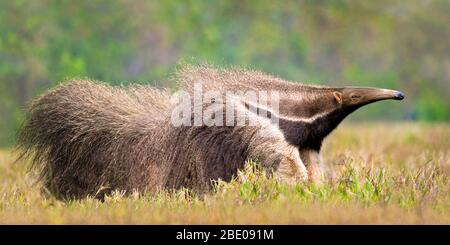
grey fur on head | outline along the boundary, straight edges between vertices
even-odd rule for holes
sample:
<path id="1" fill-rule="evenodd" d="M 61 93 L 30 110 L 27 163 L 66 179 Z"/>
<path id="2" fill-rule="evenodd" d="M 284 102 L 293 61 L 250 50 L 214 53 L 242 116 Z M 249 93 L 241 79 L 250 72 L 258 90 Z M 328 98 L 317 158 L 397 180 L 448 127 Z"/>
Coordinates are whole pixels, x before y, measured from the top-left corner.
<path id="1" fill-rule="evenodd" d="M 41 179 L 48 190 L 57 197 L 63 199 L 83 198 L 89 196 L 100 198 L 114 190 L 145 192 L 151 192 L 163 188 L 189 188 L 201 193 L 210 190 L 212 180 L 220 179 L 228 181 L 252 158 L 278 179 L 291 182 L 320 179 L 322 174 L 318 152 L 322 141 L 353 108 L 344 110 L 346 91 L 342 89 L 292 83 L 257 71 L 251 71 L 238 68 L 230 69 L 217 69 L 207 66 L 186 66 L 178 71 L 176 78 L 182 89 L 192 92 L 192 83 L 202 82 L 205 90 L 275 90 L 281 93 L 279 125 L 272 124 L 266 119 L 251 113 L 244 114 L 257 120 L 257 125 L 240 127 L 220 126 L 182 126 L 176 127 L 171 124 L 171 115 L 175 105 L 169 91 L 141 85 L 121 86 L 110 86 L 99 82 L 75 80 L 64 83 L 39 97 L 31 104 L 28 115 L 18 139 L 18 146 L 23 152 L 23 156 L 32 158 L 33 166 L 39 169 Z M 233 103 L 236 111 L 249 111 L 241 97 L 227 98 L 226 103 Z"/>

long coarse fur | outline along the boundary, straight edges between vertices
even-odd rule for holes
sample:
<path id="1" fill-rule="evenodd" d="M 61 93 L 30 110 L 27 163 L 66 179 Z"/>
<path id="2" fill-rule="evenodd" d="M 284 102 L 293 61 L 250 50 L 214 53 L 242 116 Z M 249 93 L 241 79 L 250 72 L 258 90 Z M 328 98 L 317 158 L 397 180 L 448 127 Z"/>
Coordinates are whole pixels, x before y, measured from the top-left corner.
<path id="1" fill-rule="evenodd" d="M 104 191 L 118 188 L 129 191 L 155 185 L 163 175 L 167 175 L 168 166 L 161 166 L 164 162 L 156 161 L 163 147 L 164 132 L 158 131 L 158 126 L 166 120 L 168 107 L 167 101 L 169 94 L 165 91 L 143 86 L 135 86 L 127 88 L 113 87 L 88 81 L 71 81 L 58 87 L 35 100 L 31 106 L 29 116 L 19 136 L 19 145 L 24 151 L 25 155 L 32 156 L 34 166 L 40 168 L 42 180 L 51 192 L 60 197 L 81 197 L 87 195 L 101 195 Z M 147 164 L 153 160 L 156 164 Z"/>

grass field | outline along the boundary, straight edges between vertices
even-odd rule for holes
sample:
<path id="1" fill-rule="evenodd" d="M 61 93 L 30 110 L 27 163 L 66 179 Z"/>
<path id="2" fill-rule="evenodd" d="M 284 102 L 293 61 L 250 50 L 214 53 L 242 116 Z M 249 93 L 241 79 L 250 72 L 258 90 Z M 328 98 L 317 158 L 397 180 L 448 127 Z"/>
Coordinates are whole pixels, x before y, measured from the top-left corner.
<path id="1" fill-rule="evenodd" d="M 203 197 L 197 197 L 184 190 L 174 192 L 162 191 L 156 195 L 123 197 L 119 192 L 110 196 L 103 202 L 92 199 L 64 203 L 42 194 L 38 185 L 33 184 L 35 179 L 33 173 L 27 173 L 27 164 L 13 164 L 14 155 L 8 150 L 0 151 L 0 223 L 53 224 L 103 224 L 107 223 L 124 224 L 283 224 L 450 224 L 450 124 L 412 124 L 406 123 L 386 124 L 355 124 L 343 123 L 325 142 L 323 153 L 324 160 L 329 167 L 330 177 L 326 183 L 319 187 L 308 184 L 289 186 L 277 183 L 266 176 L 254 166 L 243 171 L 230 183 L 218 183 L 215 191 Z"/>

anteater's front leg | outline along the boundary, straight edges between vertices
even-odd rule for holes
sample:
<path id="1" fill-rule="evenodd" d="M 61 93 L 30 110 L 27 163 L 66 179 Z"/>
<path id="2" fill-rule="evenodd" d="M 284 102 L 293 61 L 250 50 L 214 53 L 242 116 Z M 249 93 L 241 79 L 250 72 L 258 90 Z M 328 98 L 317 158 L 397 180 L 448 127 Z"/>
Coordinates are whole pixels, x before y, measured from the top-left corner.
<path id="1" fill-rule="evenodd" d="M 308 172 L 308 176 L 310 180 L 311 181 L 317 184 L 321 183 L 324 177 L 323 170 L 323 166 L 321 157 L 318 151 L 310 149 L 300 149 L 299 152 L 300 152 L 300 156 L 302 160 L 305 165 Z"/>
<path id="2" fill-rule="evenodd" d="M 262 127 L 255 133 L 251 133 L 252 138 L 248 145 L 248 159 L 254 159 L 266 169 L 270 170 L 275 178 L 284 182 L 293 184 L 301 182 L 307 181 L 308 177 L 307 170 L 300 156 L 298 148 L 288 143 L 280 132 L 276 133 L 276 129 L 270 128 L 273 126 L 266 126 L 267 128 Z M 251 128 L 245 130 L 251 132 Z"/>

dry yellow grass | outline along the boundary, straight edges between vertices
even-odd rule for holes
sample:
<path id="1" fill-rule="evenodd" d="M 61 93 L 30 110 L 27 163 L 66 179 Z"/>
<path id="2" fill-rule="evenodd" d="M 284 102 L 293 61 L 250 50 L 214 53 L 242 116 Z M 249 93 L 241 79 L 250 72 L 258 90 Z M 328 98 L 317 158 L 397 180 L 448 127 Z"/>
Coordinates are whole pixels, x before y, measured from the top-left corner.
<path id="1" fill-rule="evenodd" d="M 216 191 L 203 197 L 196 197 L 183 190 L 174 192 L 162 191 L 156 195 L 123 197 L 120 193 L 116 193 L 102 202 L 92 199 L 64 203 L 42 194 L 38 185 L 34 185 L 34 174 L 26 174 L 27 164 L 13 164 L 14 155 L 8 150 L 0 151 L 0 223 L 27 224 L 161 224 L 450 224 L 450 124 L 381 123 L 367 124 L 356 124 L 344 123 L 326 141 L 323 151 L 324 159 L 330 166 L 331 177 L 328 182 L 319 187 L 307 184 L 288 186 L 277 183 L 254 168 L 250 168 L 240 173 L 236 179 L 230 183 L 218 183 Z"/>

